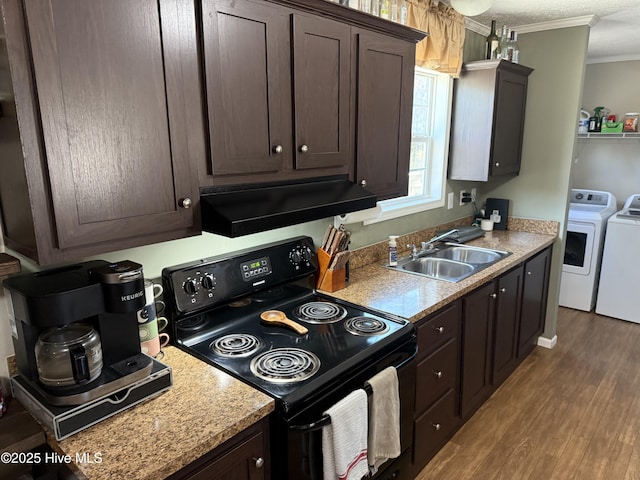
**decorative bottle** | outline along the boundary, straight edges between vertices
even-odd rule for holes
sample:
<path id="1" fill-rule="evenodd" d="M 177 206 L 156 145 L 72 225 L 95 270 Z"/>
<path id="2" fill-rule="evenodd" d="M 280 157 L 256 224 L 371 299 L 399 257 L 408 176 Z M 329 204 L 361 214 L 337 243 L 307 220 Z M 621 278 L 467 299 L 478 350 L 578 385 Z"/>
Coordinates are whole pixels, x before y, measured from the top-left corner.
<path id="1" fill-rule="evenodd" d="M 517 32 L 511 30 L 506 48 L 507 54 L 505 59 L 514 63 L 519 63 L 519 47 L 517 41 Z"/>
<path id="2" fill-rule="evenodd" d="M 384 19 L 389 19 L 390 17 L 390 9 L 389 0 L 380 0 L 380 12 L 379 16 Z"/>
<path id="3" fill-rule="evenodd" d="M 509 39 L 509 30 L 506 25 L 503 25 L 500 37 L 499 38 L 499 56 L 498 58 L 502 59 L 506 59 L 507 44 Z"/>
<path id="4" fill-rule="evenodd" d="M 496 21 L 492 19 L 491 26 L 491 30 L 490 34 L 486 37 L 486 59 L 498 59 L 499 44 L 499 40 L 496 32 Z"/>
<path id="5" fill-rule="evenodd" d="M 389 0 L 390 10 L 390 20 L 394 22 L 398 22 L 399 21 L 399 17 L 398 0 Z"/>
<path id="6" fill-rule="evenodd" d="M 408 13 L 408 9 L 406 0 L 400 0 L 401 2 L 399 19 L 401 24 L 406 25 Z"/>

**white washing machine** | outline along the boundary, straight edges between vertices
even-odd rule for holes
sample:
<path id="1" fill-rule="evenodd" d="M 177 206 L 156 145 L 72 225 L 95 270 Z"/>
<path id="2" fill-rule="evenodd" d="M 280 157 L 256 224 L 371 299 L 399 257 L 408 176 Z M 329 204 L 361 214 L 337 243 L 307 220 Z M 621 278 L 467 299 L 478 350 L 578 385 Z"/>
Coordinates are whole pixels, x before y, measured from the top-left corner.
<path id="1" fill-rule="evenodd" d="M 640 323 L 640 307 L 638 301 L 639 292 L 638 285 L 638 276 L 640 272 L 640 257 L 639 253 L 640 239 L 640 194 L 634 194 L 627 199 L 622 210 L 610 218 L 608 222 L 596 308 L 596 313 L 633 322 Z"/>
<path id="2" fill-rule="evenodd" d="M 595 305 L 607 220 L 617 211 L 616 198 L 612 193 L 592 190 L 572 189 L 571 193 L 565 242 L 565 252 L 560 287 L 559 305 L 580 310 L 591 311 Z"/>

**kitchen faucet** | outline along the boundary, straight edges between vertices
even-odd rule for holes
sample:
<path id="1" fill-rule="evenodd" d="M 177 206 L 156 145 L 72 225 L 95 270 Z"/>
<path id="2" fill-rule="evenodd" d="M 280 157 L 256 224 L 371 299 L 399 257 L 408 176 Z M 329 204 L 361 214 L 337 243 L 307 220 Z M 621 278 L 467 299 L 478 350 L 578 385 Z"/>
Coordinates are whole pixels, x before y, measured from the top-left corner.
<path id="1" fill-rule="evenodd" d="M 421 248 L 420 252 L 414 244 L 408 244 L 407 247 L 412 249 L 411 256 L 414 260 L 428 251 L 433 250 L 435 243 L 439 241 L 443 241 L 453 234 L 458 233 L 458 229 L 453 229 L 440 235 L 435 236 L 426 242 L 421 242 Z"/>

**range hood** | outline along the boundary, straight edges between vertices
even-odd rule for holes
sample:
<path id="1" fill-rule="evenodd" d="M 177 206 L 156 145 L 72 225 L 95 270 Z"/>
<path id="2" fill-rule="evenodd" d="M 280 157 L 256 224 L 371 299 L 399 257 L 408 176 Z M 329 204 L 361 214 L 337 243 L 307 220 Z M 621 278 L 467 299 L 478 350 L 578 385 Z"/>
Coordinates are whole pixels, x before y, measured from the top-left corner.
<path id="1" fill-rule="evenodd" d="M 236 237 L 356 211 L 374 207 L 377 201 L 376 197 L 359 185 L 352 182 L 345 176 L 324 177 L 306 181 L 269 183 L 223 187 L 206 187 L 201 189 L 201 204 L 202 226 L 204 231 L 230 237 Z"/>

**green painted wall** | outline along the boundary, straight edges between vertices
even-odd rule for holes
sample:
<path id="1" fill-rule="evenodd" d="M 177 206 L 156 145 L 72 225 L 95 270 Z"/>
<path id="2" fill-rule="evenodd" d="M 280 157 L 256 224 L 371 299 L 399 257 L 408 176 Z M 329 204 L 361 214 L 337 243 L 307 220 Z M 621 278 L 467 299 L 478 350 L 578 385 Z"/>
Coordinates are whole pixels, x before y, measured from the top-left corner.
<path id="1" fill-rule="evenodd" d="M 589 26 L 581 26 L 519 35 L 520 57 L 522 63 L 535 69 L 529 78 L 528 95 L 521 171 L 517 177 L 504 181 L 499 180 L 490 182 L 484 192 L 487 197 L 507 198 L 511 200 L 510 213 L 515 216 L 526 218 L 554 220 L 560 222 L 560 235 L 554 246 L 550 284 L 550 292 L 544 336 L 551 339 L 556 333 L 559 285 L 564 251 L 568 193 L 570 186 L 570 173 L 576 147 L 577 123 L 582 92 L 589 31 Z"/>

